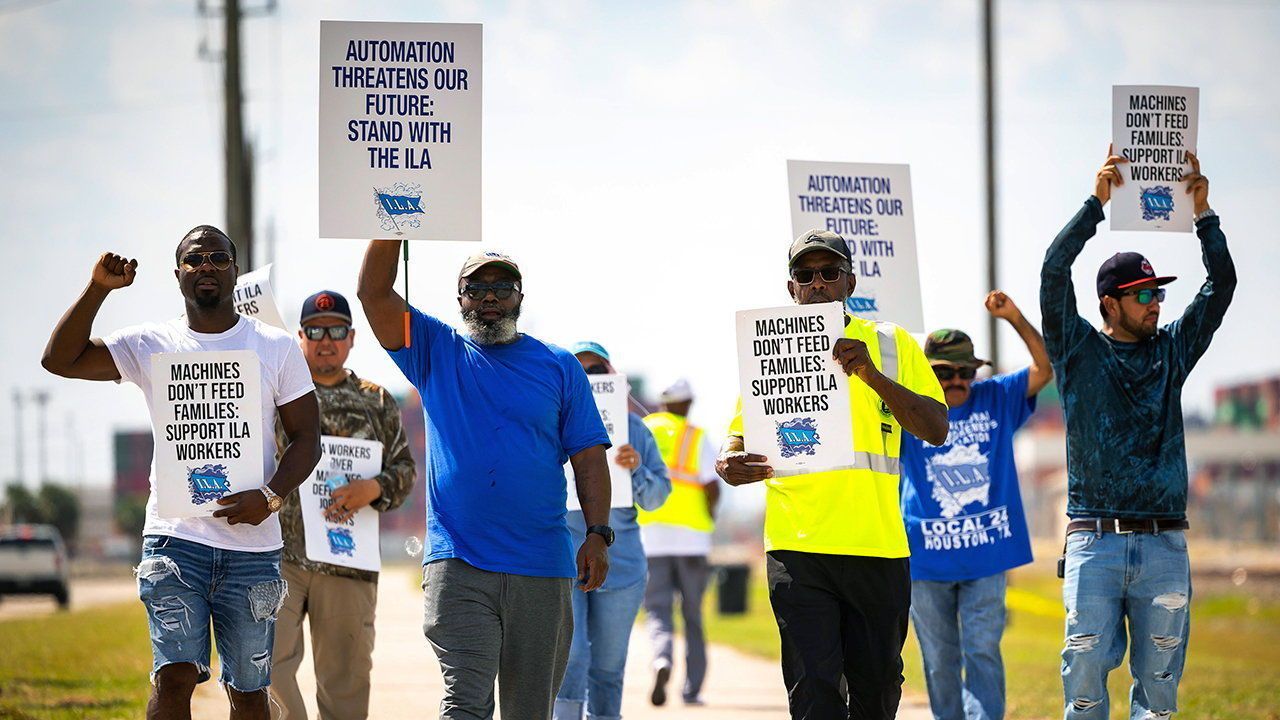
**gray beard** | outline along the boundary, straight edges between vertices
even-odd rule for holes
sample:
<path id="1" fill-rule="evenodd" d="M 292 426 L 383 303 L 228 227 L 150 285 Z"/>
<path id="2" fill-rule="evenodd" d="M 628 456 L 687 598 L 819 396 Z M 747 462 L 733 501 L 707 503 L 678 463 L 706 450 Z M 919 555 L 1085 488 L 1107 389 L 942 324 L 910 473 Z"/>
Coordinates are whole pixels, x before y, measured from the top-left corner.
<path id="1" fill-rule="evenodd" d="M 467 311 L 462 313 L 463 319 L 472 340 L 480 345 L 503 345 L 515 342 L 518 338 L 517 321 L 520 314 L 520 306 L 516 307 L 510 311 L 505 313 L 498 319 L 492 322 L 486 322 L 480 318 L 478 310 Z"/>

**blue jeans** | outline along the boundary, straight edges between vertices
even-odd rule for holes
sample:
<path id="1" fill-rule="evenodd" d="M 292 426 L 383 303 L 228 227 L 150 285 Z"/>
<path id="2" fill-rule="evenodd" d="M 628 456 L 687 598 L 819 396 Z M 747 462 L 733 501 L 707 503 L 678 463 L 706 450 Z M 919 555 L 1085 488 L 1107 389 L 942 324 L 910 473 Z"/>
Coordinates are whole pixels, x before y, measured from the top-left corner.
<path id="1" fill-rule="evenodd" d="M 1006 616 L 1005 598 L 1006 576 L 1002 573 L 983 578 L 958 582 L 944 582 L 917 580 L 912 582 L 911 617 L 921 648 L 931 711 L 935 720 L 1001 720 L 1005 709 L 1005 679 L 1000 647 Z"/>
<path id="2" fill-rule="evenodd" d="M 624 674 L 630 634 L 635 622 L 645 591 L 644 581 L 616 590 L 599 589 L 586 594 L 575 588 L 572 593 L 572 605 L 574 630 L 567 669 L 556 698 L 554 716 L 556 720 L 580 720 L 585 705 L 587 717 L 602 720 L 620 718 Z"/>
<path id="3" fill-rule="evenodd" d="M 288 589 L 280 574 L 280 551 L 246 552 L 224 550 L 170 536 L 145 536 L 143 544 L 142 559 L 136 571 L 140 598 L 146 607 L 153 652 L 152 681 L 162 667 L 176 663 L 192 663 L 199 671 L 198 683 L 210 679 L 211 622 L 221 665 L 220 681 L 235 690 L 249 693 L 269 686 L 275 620 Z"/>
<path id="4" fill-rule="evenodd" d="M 1070 720 L 1105 720 L 1110 716 L 1106 676 L 1121 663 L 1128 644 L 1133 682 L 1130 695 L 1130 717 L 1134 720 L 1166 717 L 1176 710 L 1176 690 L 1182 674 L 1189 631 L 1190 572 L 1184 531 L 1169 531 L 1156 534 L 1123 534 L 1080 531 L 1068 535 L 1063 593 L 1067 613 L 1062 668 L 1065 708 L 1064 717 Z"/>

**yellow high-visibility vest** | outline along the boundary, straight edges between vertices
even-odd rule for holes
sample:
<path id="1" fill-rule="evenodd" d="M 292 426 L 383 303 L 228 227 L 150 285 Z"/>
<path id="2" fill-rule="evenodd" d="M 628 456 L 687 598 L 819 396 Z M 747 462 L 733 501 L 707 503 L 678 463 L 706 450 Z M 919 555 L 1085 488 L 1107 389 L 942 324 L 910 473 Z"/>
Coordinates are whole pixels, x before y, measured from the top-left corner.
<path id="1" fill-rule="evenodd" d="M 637 507 L 637 520 L 640 525 L 663 524 L 685 527 L 698 531 L 710 533 L 714 528 L 714 523 L 707 506 L 706 494 L 700 473 L 704 431 L 688 422 L 686 418 L 667 412 L 657 412 L 644 417 L 644 422 L 653 435 L 672 482 L 672 492 L 662 506 L 650 512 Z"/>
<path id="2" fill-rule="evenodd" d="M 792 550 L 818 553 L 896 558 L 910 556 L 899 500 L 899 456 L 902 427 L 879 396 L 855 375 L 848 379 L 852 419 L 852 442 L 856 459 L 853 468 L 776 477 L 766 480 L 765 550 Z M 945 403 L 943 391 L 918 343 L 900 326 L 850 317 L 844 333 L 845 337 L 863 341 L 879 371 L 910 390 Z M 728 430 L 730 435 L 744 436 L 740 403 Z M 745 448 L 749 452 L 771 456 L 770 448 Z"/>

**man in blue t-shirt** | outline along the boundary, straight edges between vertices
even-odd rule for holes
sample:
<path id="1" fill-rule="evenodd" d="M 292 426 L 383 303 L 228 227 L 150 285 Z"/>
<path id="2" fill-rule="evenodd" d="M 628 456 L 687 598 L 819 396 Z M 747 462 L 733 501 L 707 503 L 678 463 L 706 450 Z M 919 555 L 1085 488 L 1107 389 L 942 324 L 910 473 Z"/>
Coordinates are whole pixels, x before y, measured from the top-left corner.
<path id="1" fill-rule="evenodd" d="M 428 450 L 424 631 L 440 662 L 446 685 L 440 718 L 493 717 L 495 682 L 497 678 L 504 718 L 548 719 L 566 668 L 572 634 L 571 593 L 575 576 L 584 592 L 602 586 L 608 569 L 610 484 L 605 451 L 610 444 L 584 371 L 574 355 L 517 331 L 522 299 L 522 276 L 516 263 L 502 253 L 482 252 L 467 259 L 458 277 L 458 300 L 468 335 L 411 307 L 394 290 L 400 241 L 373 240 L 367 249 L 357 292 L 375 335 L 423 399 Z M 566 524 L 565 461 L 571 462 L 586 529 L 574 566 L 574 541 Z"/>
<path id="2" fill-rule="evenodd" d="M 1017 331 L 1031 355 L 1031 365 L 1018 371 L 975 382 L 977 368 L 991 363 L 975 358 L 971 339 L 960 330 L 937 330 L 928 337 L 924 350 L 942 386 L 948 406 L 949 431 L 946 443 L 935 448 L 904 432 L 902 443 L 902 511 L 910 543 L 912 584 L 911 617 L 921 646 L 931 710 L 936 720 L 998 720 L 1004 716 L 1005 684 L 999 645 L 1005 623 L 1005 571 L 1033 560 L 1014 461 L 1013 435 L 1033 412 L 1036 394 L 1052 379 L 1051 364 L 1042 337 L 1006 294 L 997 290 L 988 294 L 985 307 L 994 316 L 1006 320 Z"/>

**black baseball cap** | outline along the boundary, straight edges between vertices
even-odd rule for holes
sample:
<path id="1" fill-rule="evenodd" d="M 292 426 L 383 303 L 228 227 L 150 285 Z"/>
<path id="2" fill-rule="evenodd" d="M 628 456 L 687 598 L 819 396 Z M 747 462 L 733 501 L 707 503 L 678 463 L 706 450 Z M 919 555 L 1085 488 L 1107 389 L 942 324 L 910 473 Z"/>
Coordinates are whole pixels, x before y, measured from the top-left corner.
<path id="1" fill-rule="evenodd" d="M 1097 292 L 1099 298 L 1109 295 L 1113 296 L 1130 287 L 1154 280 L 1158 286 L 1164 285 L 1177 280 L 1176 276 L 1157 276 L 1152 266 L 1144 256 L 1135 252 L 1123 252 L 1114 255 L 1103 263 L 1098 272 L 1097 279 Z"/>
<path id="2" fill-rule="evenodd" d="M 797 237 L 790 246 L 788 257 L 789 267 L 793 267 L 798 259 L 806 253 L 817 250 L 825 250 L 837 254 L 847 263 L 852 263 L 846 241 L 839 235 L 833 232 L 812 229 Z"/>
<path id="3" fill-rule="evenodd" d="M 349 304 L 345 297 L 335 291 L 323 290 L 308 297 L 303 303 L 300 315 L 300 323 L 304 324 L 309 320 L 321 317 L 333 317 L 345 320 L 349 325 L 352 321 L 352 317 Z"/>

